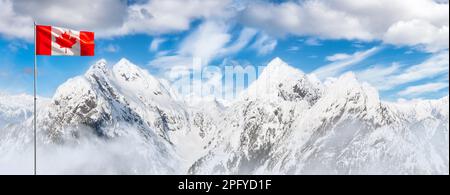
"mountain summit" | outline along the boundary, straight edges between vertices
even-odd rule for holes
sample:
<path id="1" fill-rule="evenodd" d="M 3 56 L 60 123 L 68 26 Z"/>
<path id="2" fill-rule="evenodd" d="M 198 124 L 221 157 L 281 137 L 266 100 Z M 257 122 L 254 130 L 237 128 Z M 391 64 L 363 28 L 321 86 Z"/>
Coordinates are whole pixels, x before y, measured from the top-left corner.
<path id="1" fill-rule="evenodd" d="M 312 79 L 307 75 L 301 71 L 295 68 L 290 66 L 279 58 L 275 58 L 265 68 L 257 80 L 253 82 L 243 94 L 244 94 L 241 99 L 249 98 L 254 99 L 263 99 L 271 101 L 278 101 L 279 99 L 292 101 L 296 101 L 306 99 L 312 104 L 321 94 L 322 89 L 320 85 L 317 81 Z"/>

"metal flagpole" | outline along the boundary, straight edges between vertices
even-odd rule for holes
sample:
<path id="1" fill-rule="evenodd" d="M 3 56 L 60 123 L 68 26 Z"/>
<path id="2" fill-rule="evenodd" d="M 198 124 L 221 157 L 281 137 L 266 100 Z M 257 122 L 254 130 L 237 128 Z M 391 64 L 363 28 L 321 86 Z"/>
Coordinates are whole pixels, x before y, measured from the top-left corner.
<path id="1" fill-rule="evenodd" d="M 36 142 L 37 141 L 36 137 L 36 118 L 36 106 L 37 102 L 36 91 L 36 85 L 37 73 L 36 54 L 37 53 L 36 50 L 36 23 L 34 20 L 34 41 L 35 45 L 34 54 L 34 84 L 33 82 L 34 88 L 34 117 L 33 121 L 34 131 L 34 174 L 35 176 L 37 172 L 36 165 L 36 152 L 37 154 L 36 145 L 37 145 Z"/>

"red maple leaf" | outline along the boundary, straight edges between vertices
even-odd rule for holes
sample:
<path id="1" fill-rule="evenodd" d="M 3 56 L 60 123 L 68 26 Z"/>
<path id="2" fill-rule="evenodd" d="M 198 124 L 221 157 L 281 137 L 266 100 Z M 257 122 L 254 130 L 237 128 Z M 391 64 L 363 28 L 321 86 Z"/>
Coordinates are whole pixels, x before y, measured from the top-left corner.
<path id="1" fill-rule="evenodd" d="M 70 33 L 64 32 L 64 33 L 57 37 L 56 38 L 56 42 L 60 47 L 61 48 L 65 48 L 65 53 L 67 53 L 67 48 L 72 48 L 73 46 L 77 41 L 77 39 L 76 38 L 71 36 Z"/>

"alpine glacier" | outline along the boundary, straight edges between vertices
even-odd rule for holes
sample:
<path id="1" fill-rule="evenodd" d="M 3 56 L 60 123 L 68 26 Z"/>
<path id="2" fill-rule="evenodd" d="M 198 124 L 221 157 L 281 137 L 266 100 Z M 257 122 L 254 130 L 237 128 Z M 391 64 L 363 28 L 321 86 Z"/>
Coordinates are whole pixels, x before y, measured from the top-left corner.
<path id="1" fill-rule="evenodd" d="M 60 86 L 51 100 L 40 98 L 38 110 L 38 174 L 449 174 L 449 96 L 436 100 L 416 100 L 397 102 L 380 101 L 377 90 L 368 84 L 359 82 L 353 74 L 349 73 L 322 82 L 313 75 L 309 75 L 288 65 L 279 58 L 274 58 L 261 74 L 239 97 L 225 105 L 213 97 L 194 102 L 186 102 L 167 84 L 125 59 L 110 67 L 105 60 L 98 61 L 83 75 L 70 79 Z M 31 173 L 32 167 L 24 161 L 32 161 L 30 154 L 32 143 L 32 98 L 24 95 L 19 98 L 0 93 L 0 173 Z"/>

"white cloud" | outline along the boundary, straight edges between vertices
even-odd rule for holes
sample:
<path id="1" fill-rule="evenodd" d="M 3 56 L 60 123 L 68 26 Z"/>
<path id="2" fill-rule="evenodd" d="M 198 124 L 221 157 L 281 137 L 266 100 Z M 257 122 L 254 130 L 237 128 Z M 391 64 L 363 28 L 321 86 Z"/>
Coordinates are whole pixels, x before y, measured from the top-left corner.
<path id="1" fill-rule="evenodd" d="M 113 44 L 108 44 L 105 48 L 104 46 L 104 51 L 112 53 L 115 53 L 119 51 L 120 49 L 121 48 L 117 45 Z"/>
<path id="2" fill-rule="evenodd" d="M 156 52 L 158 49 L 160 45 L 161 44 L 165 42 L 166 40 L 162 38 L 154 38 L 151 43 L 149 49 L 152 52 Z"/>
<path id="3" fill-rule="evenodd" d="M 433 55 L 429 58 L 421 63 L 414 65 L 410 66 L 406 69 L 399 73 L 391 75 L 386 77 L 384 82 L 378 84 L 380 90 L 388 90 L 400 85 L 428 78 L 439 76 L 444 74 L 448 74 L 449 68 L 449 55 L 448 51 L 444 52 L 441 52 Z"/>
<path id="4" fill-rule="evenodd" d="M 311 46 L 320 46 L 322 45 L 318 39 L 313 38 L 309 38 L 305 40 L 305 44 Z"/>
<path id="5" fill-rule="evenodd" d="M 419 85 L 407 87 L 406 89 L 399 92 L 398 95 L 403 96 L 417 96 L 433 92 L 437 92 L 443 89 L 448 88 L 448 82 L 438 82 L 434 83 L 430 83 Z"/>
<path id="6" fill-rule="evenodd" d="M 50 0 L 33 1 L 17 0 L 0 0 L 0 34 L 5 37 L 26 39 L 31 41 L 33 35 L 32 26 L 32 19 L 36 19 L 39 23 L 64 26 L 71 28 L 92 30 L 96 32 L 96 37 L 104 37 L 125 35 L 138 33 L 156 35 L 185 31 L 189 30 L 193 21 L 200 20 L 213 20 L 228 23 L 240 23 L 247 27 L 252 27 L 258 30 L 263 30 L 271 36 L 291 34 L 302 36 L 310 36 L 314 38 L 305 42 L 316 46 L 319 39 L 343 39 L 367 41 L 380 40 L 388 44 L 412 46 L 423 49 L 429 52 L 436 52 L 448 49 L 449 33 L 449 10 L 448 1 L 416 0 L 383 0 L 371 1 L 349 0 L 336 0 L 320 1 L 312 0 L 275 3 L 268 1 L 248 1 L 242 2 L 231 0 L 212 1 L 202 0 L 169 0 L 159 1 L 155 0 L 131 2 L 120 0 L 68 0 L 64 1 Z M 275 45 L 274 40 L 266 47 Z"/>
<path id="7" fill-rule="evenodd" d="M 166 56 L 172 51 L 170 50 L 160 50 L 162 51 L 158 51 L 155 55 L 157 57 Z"/>
<path id="8" fill-rule="evenodd" d="M 39 24 L 59 26 L 83 30 L 95 30 L 96 34 L 101 36 L 106 30 L 117 28 L 122 24 L 127 13 L 127 7 L 126 2 L 118 0 L 100 0 L 96 1 L 82 0 L 69 0 L 65 1 L 53 0 L 29 1 L 23 0 L 17 0 L 13 1 L 7 0 L 0 0 L 0 33 L 7 37 L 24 39 L 31 41 L 33 37 L 33 19 Z"/>
<path id="9" fill-rule="evenodd" d="M 128 9 L 128 13 L 124 23 L 121 27 L 110 32 L 111 35 L 120 35 L 138 33 L 143 33 L 152 35 L 184 31 L 189 29 L 192 21 L 199 19 L 221 18 L 221 19 L 230 17 L 234 15 L 234 11 L 229 9 L 228 5 L 232 2 L 230 0 L 216 1 L 190 0 L 165 0 L 163 1 L 151 0 L 146 3 L 131 5 Z"/>
<path id="10" fill-rule="evenodd" d="M 33 21 L 31 17 L 18 14 L 13 10 L 13 5 L 11 1 L 7 0 L 0 0 L 0 35 L 1 35 L 7 38 L 18 38 L 25 39 L 31 41 L 33 37 Z"/>
<path id="11" fill-rule="evenodd" d="M 389 66 L 374 66 L 367 69 L 362 70 L 355 73 L 357 76 L 359 80 L 368 82 L 374 86 L 380 88 L 386 81 L 386 77 L 390 76 L 399 71 L 401 67 L 398 63 L 394 63 Z"/>
<path id="12" fill-rule="evenodd" d="M 448 3 L 440 3 L 429 0 L 385 0 L 371 1 L 349 0 L 331 0 L 327 1 L 302 1 L 294 2 L 290 1 L 278 4 L 266 2 L 261 2 L 250 4 L 242 14 L 242 22 L 247 25 L 263 29 L 267 32 L 278 35 L 290 34 L 303 36 L 306 35 L 314 36 L 325 39 L 344 39 L 369 41 L 374 40 L 381 40 L 387 43 L 402 45 L 424 45 L 424 49 L 434 52 L 439 50 L 448 48 L 448 44 L 449 8 Z M 261 14 L 266 12 L 269 10 L 271 14 Z"/>
<path id="13" fill-rule="evenodd" d="M 366 81 L 380 90 L 384 91 L 389 90 L 402 85 L 406 85 L 410 83 L 420 81 L 424 79 L 433 79 L 439 82 L 448 82 L 449 59 L 448 55 L 448 51 L 434 54 L 430 57 L 422 62 L 421 63 L 407 66 L 394 63 L 389 66 L 374 66 L 370 68 L 355 72 L 359 80 Z"/>
<path id="14" fill-rule="evenodd" d="M 288 48 L 287 51 L 295 52 L 296 51 L 300 50 L 300 47 L 296 46 L 292 46 Z"/>
<path id="15" fill-rule="evenodd" d="M 264 55 L 271 52 L 276 48 L 277 44 L 277 40 L 272 38 L 266 34 L 260 34 L 257 39 L 252 45 L 251 47 L 257 51 L 260 55 Z"/>
<path id="16" fill-rule="evenodd" d="M 324 2 L 314 1 L 305 1 L 301 3 L 289 1 L 280 4 L 276 4 L 265 2 L 250 4 L 247 9 L 243 12 L 242 20 L 245 24 L 265 29 L 269 33 L 281 35 L 288 34 L 286 33 L 297 35 L 314 35 L 323 38 L 344 38 L 351 39 L 355 38 L 365 40 L 372 39 L 372 35 L 364 29 L 362 25 L 357 18 L 351 16 L 344 12 L 334 9 Z M 269 9 L 271 14 L 261 14 L 268 12 Z"/>
<path id="17" fill-rule="evenodd" d="M 220 55 L 223 56 L 229 54 L 235 53 L 241 50 L 245 47 L 250 43 L 257 33 L 258 32 L 254 29 L 248 28 L 244 28 L 240 33 L 240 34 L 236 41 L 234 42 L 230 45 L 220 51 Z"/>
<path id="18" fill-rule="evenodd" d="M 214 22 L 210 21 L 207 21 L 202 24 L 194 31 L 187 37 L 183 40 L 177 53 L 182 56 L 197 57 L 201 58 L 203 63 L 207 63 L 217 55 L 225 46 L 231 39 L 231 35 L 227 33 L 229 26 L 223 23 Z"/>
<path id="19" fill-rule="evenodd" d="M 153 35 L 160 34 L 184 31 L 189 29 L 192 21 L 199 19 L 219 18 L 224 19 L 236 15 L 232 7 L 229 6 L 231 0 L 215 1 L 191 0 L 166 0 L 162 1 L 152 0 L 130 4 L 122 0 L 64 0 L 66 1 L 52 0 L 29 1 L 23 0 L 0 0 L 0 33 L 9 38 L 19 38 L 31 41 L 33 37 L 33 18 L 40 24 L 52 25 L 84 30 L 91 30 L 96 32 L 96 37 L 106 37 L 140 33 Z"/>
<path id="20" fill-rule="evenodd" d="M 353 56 L 351 56 L 351 55 L 343 53 L 339 53 L 329 56 L 327 56 L 326 59 L 327 61 L 331 61 L 331 62 L 343 60 L 348 59 Z"/>
<path id="21" fill-rule="evenodd" d="M 322 66 L 319 68 L 313 71 L 313 75 L 314 74 L 318 77 L 323 79 L 328 77 L 332 77 L 337 75 L 348 69 L 349 67 L 362 61 L 371 56 L 380 50 L 380 48 L 376 47 L 372 48 L 364 51 L 356 52 L 350 55 L 348 54 L 339 54 L 327 57 L 327 59 L 331 58 L 333 60 L 337 60 L 335 61 L 334 61 L 330 64 Z"/>
<path id="22" fill-rule="evenodd" d="M 86 28 L 90 29 L 93 28 L 98 29 L 114 27 L 121 25 L 126 14 L 127 7 L 126 2 L 118 0 L 99 0 L 95 1 L 85 0 L 68 0 L 64 1 L 54 0 L 42 0 L 38 1 L 18 0 L 14 0 L 13 6 L 15 11 L 20 14 L 31 16 L 39 23 L 60 26 L 74 27 L 82 29 Z"/>
<path id="23" fill-rule="evenodd" d="M 397 45 L 404 45 L 411 46 L 422 45 L 426 51 L 434 52 L 439 51 L 445 49 L 449 47 L 449 26 L 444 26 L 438 27 L 433 25 L 426 21 L 422 20 L 412 20 L 410 21 L 400 21 L 392 25 L 387 31 L 383 38 L 385 42 Z"/>
<path id="24" fill-rule="evenodd" d="M 27 50 L 28 48 L 27 44 L 23 42 L 19 41 L 13 41 L 9 43 L 8 46 L 7 46 L 10 51 L 15 52 L 21 49 L 23 49 Z"/>
<path id="25" fill-rule="evenodd" d="M 173 67 L 178 67 L 178 66 L 182 67 L 186 67 L 192 65 L 192 57 L 187 56 L 173 55 L 165 56 L 165 55 L 156 58 L 148 63 L 152 67 L 161 69 L 165 70 L 170 69 Z"/>
<path id="26" fill-rule="evenodd" d="M 158 56 L 158 57 L 150 62 L 151 66 L 162 69 L 169 69 L 175 66 L 187 66 L 192 65 L 192 61 L 193 57 L 200 58 L 202 62 L 202 65 L 208 64 L 212 60 L 225 56 L 239 52 L 251 42 L 257 33 L 256 30 L 249 28 L 245 28 L 241 30 L 238 37 L 234 40 L 232 35 L 230 33 L 230 25 L 217 21 L 206 21 L 201 24 L 185 38 L 181 42 L 174 54 L 169 56 L 165 55 Z"/>

